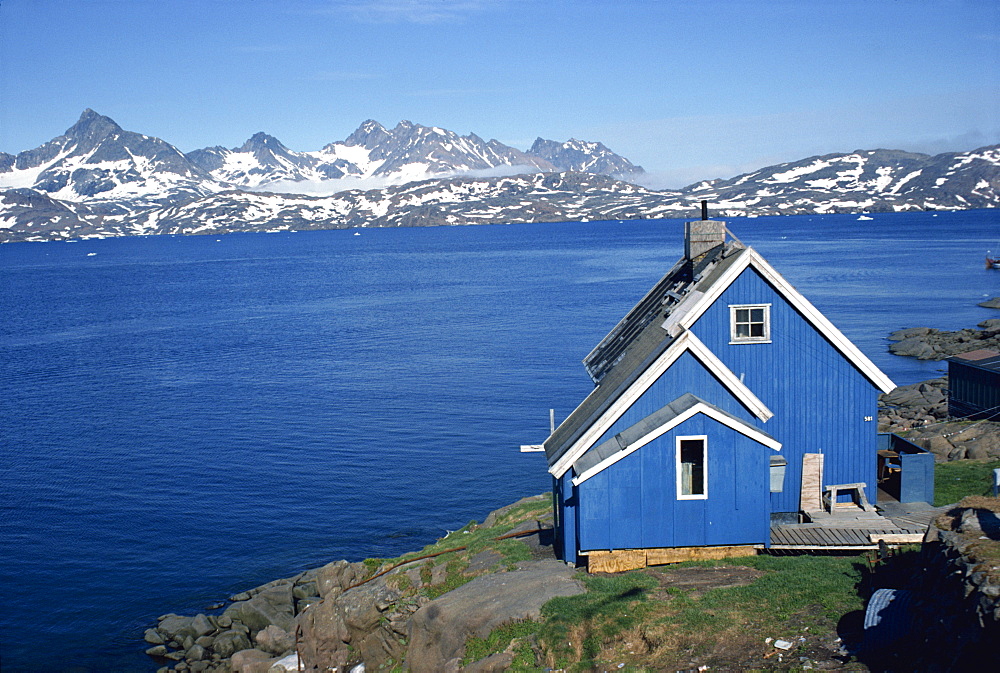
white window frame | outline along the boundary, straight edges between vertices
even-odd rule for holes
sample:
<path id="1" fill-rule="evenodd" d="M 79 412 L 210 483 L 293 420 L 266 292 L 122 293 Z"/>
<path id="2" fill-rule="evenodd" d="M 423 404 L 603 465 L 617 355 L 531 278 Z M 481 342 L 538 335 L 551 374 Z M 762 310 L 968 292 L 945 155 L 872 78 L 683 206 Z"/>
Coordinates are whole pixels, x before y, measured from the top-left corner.
<path id="1" fill-rule="evenodd" d="M 708 439 L 707 435 L 697 435 L 693 436 L 677 436 L 675 440 L 675 463 L 676 485 L 676 494 L 678 500 L 703 500 L 708 498 L 708 483 L 709 479 L 708 458 Z M 703 488 L 703 493 L 699 494 L 683 494 L 682 474 L 681 447 L 683 441 L 689 441 L 691 440 L 700 440 L 702 444 L 703 470 L 702 480 Z"/>
<path id="2" fill-rule="evenodd" d="M 729 305 L 730 313 L 730 344 L 767 343 L 771 343 L 770 316 L 771 303 L 765 304 L 749 304 Z M 764 313 L 763 325 L 764 327 L 764 335 L 759 337 L 753 336 L 737 336 L 737 311 L 742 309 L 763 309 Z"/>

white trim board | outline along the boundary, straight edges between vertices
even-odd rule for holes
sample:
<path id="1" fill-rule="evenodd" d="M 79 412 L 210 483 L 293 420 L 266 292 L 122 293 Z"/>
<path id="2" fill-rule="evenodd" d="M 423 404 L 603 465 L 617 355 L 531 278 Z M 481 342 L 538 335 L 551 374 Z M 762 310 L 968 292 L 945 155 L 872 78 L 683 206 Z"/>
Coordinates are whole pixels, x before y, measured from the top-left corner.
<path id="1" fill-rule="evenodd" d="M 723 383 L 729 391 L 760 420 L 765 422 L 774 415 L 761 400 L 699 339 L 691 331 L 684 331 L 608 408 L 549 469 L 550 473 L 560 479 L 577 459 L 593 446 L 616 421 L 652 386 L 654 382 L 676 362 L 684 352 L 689 352 Z"/>
<path id="2" fill-rule="evenodd" d="M 753 440 L 776 451 L 780 451 L 782 444 L 773 438 L 763 433 L 758 429 L 719 411 L 705 403 L 699 402 L 690 408 L 631 444 L 571 480 L 574 485 L 582 483 L 691 418 L 697 414 L 702 413 Z"/>
<path id="3" fill-rule="evenodd" d="M 690 329 L 693 325 L 723 293 L 748 267 L 752 267 L 762 275 L 778 292 L 785 299 L 802 314 L 811 325 L 833 344 L 842 355 L 884 393 L 888 393 L 896 387 L 892 380 L 886 375 L 762 257 L 751 246 L 740 253 L 738 258 L 707 290 L 705 294 L 697 299 L 696 305 L 686 312 L 678 324 L 684 329 Z"/>

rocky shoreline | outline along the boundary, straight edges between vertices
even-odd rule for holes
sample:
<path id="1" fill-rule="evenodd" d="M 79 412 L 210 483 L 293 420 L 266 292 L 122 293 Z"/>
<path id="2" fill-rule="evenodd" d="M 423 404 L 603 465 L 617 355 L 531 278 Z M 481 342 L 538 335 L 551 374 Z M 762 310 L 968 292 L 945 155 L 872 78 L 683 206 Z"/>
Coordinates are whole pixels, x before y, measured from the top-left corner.
<path id="1" fill-rule="evenodd" d="M 879 397 L 879 432 L 893 432 L 934 453 L 938 461 L 970 459 L 988 459 L 1000 457 L 1000 423 L 989 421 L 950 420 L 948 415 L 947 380 L 945 376 L 915 384 L 899 387 Z M 1000 350 L 1000 317 L 981 321 L 977 329 L 971 328 L 955 331 L 940 331 L 932 328 L 922 327 L 899 330 L 889 335 L 888 340 L 895 342 L 888 348 L 893 354 L 921 359 L 941 360 L 951 356 L 982 349 Z M 978 304 L 985 308 L 1000 309 L 1000 297 Z"/>
<path id="2" fill-rule="evenodd" d="M 157 672 L 283 673 L 302 670 L 362 673 L 367 668 L 405 664 L 410 671 L 457 671 L 462 666 L 466 640 L 472 636 L 484 638 L 496 627 L 512 621 L 537 618 L 544 603 L 556 596 L 569 596 L 584 592 L 573 568 L 555 559 L 551 545 L 552 522 L 551 497 L 539 494 L 490 513 L 482 525 L 474 522 L 421 551 L 392 560 L 371 559 L 359 562 L 341 560 L 237 594 L 221 613 L 184 616 L 169 614 L 159 617 L 157 625 L 146 630 L 147 654 L 164 664 Z M 489 661 L 465 662 L 464 671 L 506 670 L 514 655 L 506 651 L 488 657 Z"/>

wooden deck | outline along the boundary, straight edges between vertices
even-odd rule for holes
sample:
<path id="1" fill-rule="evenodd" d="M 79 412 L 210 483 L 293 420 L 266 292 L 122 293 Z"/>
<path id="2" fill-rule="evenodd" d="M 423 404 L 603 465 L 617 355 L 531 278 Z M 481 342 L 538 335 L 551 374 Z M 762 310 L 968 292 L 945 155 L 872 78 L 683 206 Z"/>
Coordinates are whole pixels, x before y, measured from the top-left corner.
<path id="1" fill-rule="evenodd" d="M 850 508 L 832 513 L 813 513 L 813 522 L 800 524 L 773 525 L 770 530 L 771 550 L 859 551 L 877 548 L 879 539 L 884 539 L 888 545 L 921 541 L 929 523 L 946 508 L 935 508 L 925 503 L 906 504 L 894 503 L 883 505 L 879 503 L 880 514 Z"/>

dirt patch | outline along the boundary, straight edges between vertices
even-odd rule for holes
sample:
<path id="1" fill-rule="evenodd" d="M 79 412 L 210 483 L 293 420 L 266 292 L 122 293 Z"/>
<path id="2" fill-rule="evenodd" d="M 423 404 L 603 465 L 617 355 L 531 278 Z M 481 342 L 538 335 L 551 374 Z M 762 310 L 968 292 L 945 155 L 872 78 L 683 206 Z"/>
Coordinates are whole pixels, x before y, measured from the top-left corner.
<path id="1" fill-rule="evenodd" d="M 749 585 L 764 574 L 763 571 L 743 566 L 719 566 L 717 567 L 687 567 L 646 569 L 646 574 L 655 577 L 660 585 L 660 590 L 653 593 L 652 598 L 663 598 L 669 589 L 679 589 L 689 592 L 689 597 L 698 598 L 710 589 L 729 588 Z"/>

